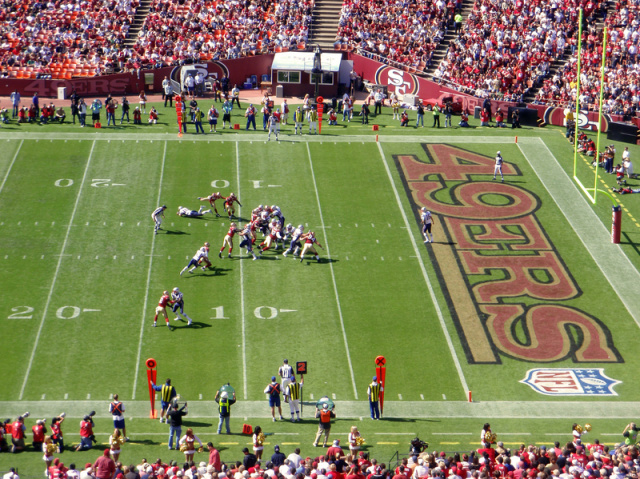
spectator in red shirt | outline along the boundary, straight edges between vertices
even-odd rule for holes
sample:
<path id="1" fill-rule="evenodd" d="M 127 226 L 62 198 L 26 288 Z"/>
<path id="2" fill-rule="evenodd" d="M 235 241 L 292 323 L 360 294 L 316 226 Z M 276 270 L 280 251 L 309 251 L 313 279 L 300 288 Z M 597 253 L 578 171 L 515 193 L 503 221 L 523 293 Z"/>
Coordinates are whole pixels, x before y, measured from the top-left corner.
<path id="1" fill-rule="evenodd" d="M 24 417 L 20 415 L 12 425 L 12 447 L 11 452 L 14 453 L 23 451 L 25 447 L 24 437 L 25 437 L 26 426 L 24 424 Z"/>
<path id="2" fill-rule="evenodd" d="M 35 450 L 39 452 L 42 451 L 42 446 L 47 430 L 44 420 L 37 420 L 35 425 L 32 427 L 33 437 L 33 441 L 32 443 Z"/>
<path id="3" fill-rule="evenodd" d="M 116 469 L 115 462 L 111 459 L 110 455 L 110 451 L 108 448 L 104 450 L 103 455 L 96 460 L 93 466 L 95 471 L 96 479 L 112 479 Z"/>
<path id="4" fill-rule="evenodd" d="M 393 476 L 393 479 L 408 479 L 407 475 L 405 473 L 405 467 L 401 465 L 398 469 L 397 472 L 397 474 Z"/>
<path id="5" fill-rule="evenodd" d="M 221 472 L 221 461 L 219 452 L 214 446 L 212 442 L 208 442 L 207 445 L 209 452 L 209 460 L 208 465 L 212 465 L 216 472 Z"/>

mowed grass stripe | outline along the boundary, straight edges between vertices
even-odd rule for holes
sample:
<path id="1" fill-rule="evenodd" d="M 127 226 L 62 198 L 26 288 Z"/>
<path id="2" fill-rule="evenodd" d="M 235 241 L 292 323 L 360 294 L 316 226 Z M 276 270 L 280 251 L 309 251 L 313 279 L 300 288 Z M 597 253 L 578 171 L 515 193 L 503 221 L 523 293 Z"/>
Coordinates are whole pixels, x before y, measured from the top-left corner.
<path id="1" fill-rule="evenodd" d="M 120 143 L 96 142 L 92 159 L 66 248 L 64 260 L 59 272 L 48 317 L 43 330 L 44 347 L 39 349 L 36 355 L 36 363 L 44 365 L 54 352 L 57 361 L 66 366 L 60 371 L 61 381 L 50 381 L 47 368 L 35 368 L 24 396 L 38 399 L 45 393 L 47 398 L 84 398 L 89 394 L 105 397 L 117 390 L 126 399 L 133 381 L 131 375 L 114 369 L 111 364 L 115 356 L 124 370 L 133 372 L 136 352 L 135 341 L 139 332 L 139 322 L 132 318 L 134 307 L 143 299 L 144 273 L 149 249 L 141 247 L 152 228 L 149 214 L 155 206 L 158 174 L 157 164 L 162 152 L 163 142 Z M 98 382 L 93 379 L 99 375 L 106 379 Z"/>
<path id="2" fill-rule="evenodd" d="M 149 285 L 150 283 L 153 265 L 156 237 L 155 231 L 153 231 L 149 256 L 149 263 L 147 271 L 147 276 L 145 285 L 145 289 L 141 319 L 140 331 L 137 350 L 132 392 L 132 399 L 136 399 L 136 389 L 140 368 L 141 356 L 145 326 L 145 320 L 148 314 Z M 167 143 L 165 140 L 163 147 L 162 160 L 161 162 L 156 203 L 159 207 L 161 202 L 162 186 L 164 175 L 165 164 L 167 148 Z M 170 216 L 166 210 L 166 216 Z"/>
<path id="3" fill-rule="evenodd" d="M 25 389 L 28 381 L 44 324 L 46 318 L 58 275 L 63 259 L 68 239 L 70 234 L 77 209 L 91 162 L 91 160 L 95 146 L 95 142 L 93 142 L 88 157 L 76 198 L 69 222 L 61 248 L 59 257 L 48 294 L 46 299 L 30 357 L 26 369 L 23 382 L 20 391 L 18 399 L 22 401 Z"/>
<path id="4" fill-rule="evenodd" d="M 5 184 L 13 166 L 16 160 L 17 159 L 23 144 L 24 140 L 20 140 L 20 141 L 17 148 L 15 153 L 12 158 L 11 162 L 8 167 L 5 174 L 4 175 L 2 182 L 0 185 L 0 193 L 2 193 Z"/>
<path id="5" fill-rule="evenodd" d="M 338 312 L 344 345 L 355 399 L 358 399 L 358 394 L 349 347 L 339 295 L 336 283 L 335 275 L 332 262 L 329 262 L 329 266 Z M 325 225 L 320 198 L 313 165 L 313 161 L 311 151 L 308 143 L 307 142 L 306 147 L 308 155 L 309 165 L 315 193 L 322 230 L 322 236 L 324 239 L 327 255 L 331 260 L 330 247 L 327 238 Z"/>
<path id="6" fill-rule="evenodd" d="M 245 311 L 244 288 L 244 276 L 243 261 L 240 261 L 239 267 L 240 271 L 240 301 L 241 323 L 241 328 L 242 334 L 241 339 L 242 343 L 242 360 L 243 382 L 243 396 L 245 400 L 248 398 L 247 373 L 246 346 L 246 326 Z M 237 198 L 243 198 L 241 194 L 242 190 L 241 185 L 239 143 L 236 141 L 235 146 L 236 172 L 237 190 Z M 242 218 L 242 207 L 238 203 L 237 215 Z M 242 238 L 238 237 L 238 254 L 242 251 L 239 246 L 241 239 Z M 250 207 L 246 210 L 248 211 Z"/>
<path id="7" fill-rule="evenodd" d="M 0 338 L 22 338 L 27 347 L 15 348 L 12 354 L 6 358 L 7 364 L 2 377 L 4 386 L 0 392 L 0 399 L 17 399 L 31 350 L 29 346 L 36 338 L 38 323 L 59 257 L 60 247 L 72 208 L 77 189 L 56 187 L 54 182 L 61 177 L 80 179 L 91 146 L 90 142 L 74 142 L 76 147 L 73 153 L 66 158 L 52 161 L 48 151 L 43 150 L 35 141 L 25 141 L 0 196 L 0 262 L 2 269 L 0 276 L 0 286 L 6 295 L 0 313 Z"/>

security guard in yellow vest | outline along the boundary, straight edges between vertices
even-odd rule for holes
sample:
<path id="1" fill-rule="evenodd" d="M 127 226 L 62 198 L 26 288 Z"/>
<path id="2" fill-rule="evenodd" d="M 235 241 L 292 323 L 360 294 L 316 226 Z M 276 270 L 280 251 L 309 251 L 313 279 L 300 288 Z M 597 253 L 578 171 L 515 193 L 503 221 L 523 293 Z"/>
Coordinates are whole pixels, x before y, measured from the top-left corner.
<path id="1" fill-rule="evenodd" d="M 297 135 L 299 129 L 301 136 L 302 134 L 302 130 L 304 118 L 304 113 L 302 112 L 300 107 L 297 107 L 296 111 L 294 112 L 295 134 Z"/>
<path id="2" fill-rule="evenodd" d="M 230 408 L 236 401 L 236 396 L 235 391 L 230 399 L 227 391 L 217 391 L 216 395 L 214 399 L 219 405 L 219 422 L 217 432 L 217 434 L 220 434 L 223 423 L 224 422 L 226 426 L 226 430 L 227 434 L 231 434 L 230 427 Z"/>
<path id="3" fill-rule="evenodd" d="M 291 422 L 300 422 L 300 404 L 303 382 L 300 383 L 296 382 L 296 378 L 293 374 L 290 378 L 290 381 L 287 385 L 285 389 L 285 397 L 289 399 L 288 403 L 289 402 L 291 414 Z M 297 417 L 298 418 L 294 419 L 294 411 Z"/>
<path id="4" fill-rule="evenodd" d="M 155 391 L 160 391 L 161 406 L 161 410 L 160 423 L 164 422 L 166 413 L 172 400 L 177 396 L 175 388 L 171 384 L 171 379 L 167 378 L 166 383 L 160 386 L 153 384 L 152 385 Z"/>
<path id="5" fill-rule="evenodd" d="M 382 387 L 377 381 L 377 376 L 373 376 L 373 381 L 368 387 L 367 392 L 369 400 L 371 417 L 372 420 L 379 420 L 380 418 L 379 400 L 380 394 L 384 389 Z"/>

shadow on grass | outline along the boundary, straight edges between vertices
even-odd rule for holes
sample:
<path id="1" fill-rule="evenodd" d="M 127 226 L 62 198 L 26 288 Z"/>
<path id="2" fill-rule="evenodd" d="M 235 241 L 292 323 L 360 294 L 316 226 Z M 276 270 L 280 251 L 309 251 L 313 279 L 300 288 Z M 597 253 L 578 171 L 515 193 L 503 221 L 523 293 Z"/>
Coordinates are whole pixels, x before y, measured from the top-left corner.
<path id="1" fill-rule="evenodd" d="M 210 427 L 214 425 L 211 423 L 206 422 L 192 421 L 184 419 L 183 420 L 183 428 L 187 427 L 191 427 L 191 428 L 195 427 L 197 428 L 206 427 Z"/>
<path id="2" fill-rule="evenodd" d="M 626 241 L 621 241 L 620 244 L 624 244 L 632 246 L 636 252 L 636 254 L 640 255 L 640 243 L 636 242 L 632 240 L 628 233 L 624 232 L 622 232 L 622 236 L 624 237 Z"/>
<path id="3" fill-rule="evenodd" d="M 184 231 L 176 230 L 164 230 L 166 235 L 190 235 L 190 233 Z"/>

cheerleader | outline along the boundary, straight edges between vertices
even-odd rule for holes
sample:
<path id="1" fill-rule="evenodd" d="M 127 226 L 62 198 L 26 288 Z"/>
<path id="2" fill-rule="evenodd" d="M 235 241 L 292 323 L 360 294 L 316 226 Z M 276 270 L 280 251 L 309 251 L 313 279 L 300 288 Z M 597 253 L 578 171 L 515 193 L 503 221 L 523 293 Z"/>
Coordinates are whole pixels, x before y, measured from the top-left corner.
<path id="1" fill-rule="evenodd" d="M 349 434 L 348 435 L 349 448 L 350 452 L 353 457 L 357 457 L 358 450 L 360 450 L 360 441 L 357 439 L 360 438 L 360 434 L 356 426 L 352 426 Z"/>
<path id="2" fill-rule="evenodd" d="M 185 453 L 185 462 L 190 463 L 193 459 L 196 451 L 195 446 L 196 440 L 199 444 L 199 450 L 202 451 L 203 449 L 203 444 L 198 436 L 194 435 L 192 428 L 188 428 L 185 435 L 181 438 L 179 442 L 180 446 L 180 450 Z"/>
<path id="3" fill-rule="evenodd" d="M 146 113 L 146 105 L 147 99 L 144 90 L 142 90 L 139 95 L 139 100 L 140 108 L 142 111 L 142 113 Z"/>
<path id="4" fill-rule="evenodd" d="M 49 475 L 49 469 L 52 465 L 54 457 L 53 456 L 57 451 L 56 444 L 53 443 L 51 436 L 45 436 L 44 441 L 42 448 L 44 454 L 43 459 L 46 465 L 45 476 L 48 477 Z"/>
<path id="5" fill-rule="evenodd" d="M 121 451 L 121 446 L 125 443 L 125 438 L 121 434 L 120 429 L 115 429 L 113 434 L 110 436 L 109 441 L 110 449 L 110 453 L 114 461 L 117 462 Z"/>
<path id="6" fill-rule="evenodd" d="M 263 451 L 263 446 L 265 438 L 264 434 L 263 434 L 260 426 L 256 426 L 254 430 L 253 439 L 253 449 L 254 453 L 259 461 L 262 457 Z"/>
<path id="7" fill-rule="evenodd" d="M 575 422 L 572 426 L 573 444 L 577 444 L 578 439 L 580 439 L 582 435 L 586 434 L 589 431 L 587 431 L 576 423 Z"/>

